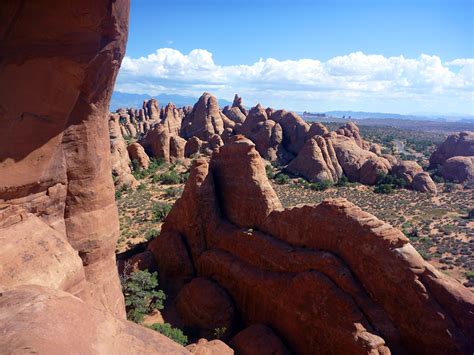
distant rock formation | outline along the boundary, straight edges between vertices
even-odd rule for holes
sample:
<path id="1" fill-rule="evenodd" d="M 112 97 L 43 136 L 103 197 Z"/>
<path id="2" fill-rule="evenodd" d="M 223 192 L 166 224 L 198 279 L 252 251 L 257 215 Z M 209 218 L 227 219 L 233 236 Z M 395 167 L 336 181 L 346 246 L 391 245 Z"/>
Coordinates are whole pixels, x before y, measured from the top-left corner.
<path id="1" fill-rule="evenodd" d="M 160 124 L 150 130 L 139 142 L 144 147 L 145 151 L 155 158 L 162 159 L 166 162 L 174 162 L 184 158 L 185 150 L 186 140 L 177 135 L 170 133 L 167 128 Z"/>
<path id="2" fill-rule="evenodd" d="M 449 181 L 460 182 L 460 183 L 469 181 L 474 179 L 474 165 L 473 161 L 474 157 L 474 132 L 467 131 L 451 135 L 434 151 L 430 158 L 430 168 L 434 168 L 441 167 L 441 173 L 444 178 Z"/>
<path id="3" fill-rule="evenodd" d="M 242 98 L 236 94 L 233 103 L 231 107 L 228 106 L 224 107 L 223 112 L 227 117 L 236 123 L 238 123 L 242 124 L 245 120 L 248 113 L 247 109 L 243 106 L 242 102 Z"/>
<path id="4" fill-rule="evenodd" d="M 220 111 L 216 97 L 208 93 L 204 93 L 199 99 L 189 114 L 184 117 L 181 128 L 182 136 L 186 139 L 195 136 L 205 141 L 209 140 L 210 137 L 215 134 L 219 135 L 223 133 L 224 129 L 230 127 L 230 128 L 234 127 L 235 123 L 227 117 Z"/>
<path id="5" fill-rule="evenodd" d="M 115 185 L 120 188 L 125 187 L 134 188 L 138 186 L 138 182 L 131 173 L 131 162 L 125 141 L 120 130 L 119 119 L 119 114 L 110 114 L 109 119 L 110 149 L 111 155 L 112 173 L 115 178 Z"/>
<path id="6" fill-rule="evenodd" d="M 196 277 L 210 279 L 229 295 L 245 325 L 264 324 L 271 327 L 290 351 L 301 354 L 336 353 L 469 353 L 473 352 L 474 296 L 470 291 L 453 279 L 439 272 L 419 255 L 401 232 L 344 200 L 326 200 L 320 204 L 283 209 L 265 174 L 264 165 L 252 142 L 241 136 L 236 136 L 222 147 L 208 162 L 204 159 L 196 159 L 182 196 L 175 204 L 163 225 L 161 235 L 151 242 L 149 249 L 155 255 L 162 283 L 176 294 L 192 285 Z M 204 299 L 205 307 L 222 307 L 222 303 Z M 268 335 L 270 344 L 280 344 L 277 335 Z M 237 338 L 235 343 L 245 347 L 245 341 Z"/>

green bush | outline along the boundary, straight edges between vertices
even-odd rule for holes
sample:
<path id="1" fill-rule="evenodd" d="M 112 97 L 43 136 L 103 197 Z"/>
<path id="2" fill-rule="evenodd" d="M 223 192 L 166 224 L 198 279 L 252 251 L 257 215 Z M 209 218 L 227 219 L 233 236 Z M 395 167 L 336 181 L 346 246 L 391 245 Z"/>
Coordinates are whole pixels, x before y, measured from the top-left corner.
<path id="1" fill-rule="evenodd" d="M 160 222 L 164 221 L 164 220 L 170 211 L 172 207 L 169 203 L 158 202 L 153 205 L 151 210 L 152 214 L 152 220 L 155 222 Z"/>
<path id="2" fill-rule="evenodd" d="M 180 191 L 178 188 L 170 187 L 165 190 L 165 196 L 170 198 L 175 197 L 179 195 Z"/>
<path id="3" fill-rule="evenodd" d="M 321 191 L 323 191 L 327 189 L 332 186 L 332 182 L 328 180 L 323 180 L 323 181 L 315 183 L 311 183 L 309 186 L 312 190 Z"/>
<path id="4" fill-rule="evenodd" d="M 149 241 L 155 238 L 159 235 L 160 232 L 159 231 L 155 229 L 150 229 L 152 230 L 147 231 L 145 235 L 145 238 L 148 242 Z"/>
<path id="5" fill-rule="evenodd" d="M 159 181 L 163 184 L 178 184 L 182 181 L 180 176 L 176 171 L 172 170 L 167 172 L 166 172 L 159 175 L 158 180 Z"/>
<path id="6" fill-rule="evenodd" d="M 349 181 L 346 175 L 342 175 L 338 182 L 337 182 L 336 186 L 340 187 L 344 187 L 348 185 Z"/>
<path id="7" fill-rule="evenodd" d="M 395 176 L 388 174 L 379 174 L 377 178 L 376 186 L 377 185 L 392 185 L 392 189 L 399 188 L 404 188 L 406 187 L 406 183 L 404 179 L 395 177 Z"/>
<path id="8" fill-rule="evenodd" d="M 161 324 L 157 323 L 156 323 L 146 327 L 148 327 L 166 336 L 176 342 L 184 346 L 186 346 L 188 342 L 188 339 L 186 335 L 178 328 L 174 328 L 168 323 Z"/>
<path id="9" fill-rule="evenodd" d="M 286 184 L 288 183 L 290 179 L 288 175 L 281 173 L 279 173 L 275 178 L 275 182 L 278 184 L 282 184 L 280 185 Z"/>
<path id="10" fill-rule="evenodd" d="M 163 303 L 166 297 L 163 291 L 158 289 L 157 272 L 151 273 L 147 270 L 141 270 L 132 273 L 129 275 L 123 275 L 121 279 L 122 283 L 122 290 L 124 295 L 127 314 L 127 318 L 137 323 L 141 323 L 145 315 L 150 313 L 155 309 L 163 309 Z"/>
<path id="11" fill-rule="evenodd" d="M 138 190 L 142 190 L 146 189 L 146 185 L 144 183 L 140 183 L 137 188 Z"/>
<path id="12" fill-rule="evenodd" d="M 275 175 L 275 172 L 274 174 L 273 169 L 271 165 L 266 165 L 265 167 L 266 175 L 268 179 L 274 179 Z"/>
<path id="13" fill-rule="evenodd" d="M 392 193 L 393 191 L 393 185 L 389 184 L 379 184 L 378 186 L 377 184 L 374 190 L 375 193 L 388 194 Z"/>
<path id="14" fill-rule="evenodd" d="M 214 337 L 217 339 L 222 339 L 224 336 L 227 330 L 227 328 L 225 327 L 219 327 L 214 329 Z"/>

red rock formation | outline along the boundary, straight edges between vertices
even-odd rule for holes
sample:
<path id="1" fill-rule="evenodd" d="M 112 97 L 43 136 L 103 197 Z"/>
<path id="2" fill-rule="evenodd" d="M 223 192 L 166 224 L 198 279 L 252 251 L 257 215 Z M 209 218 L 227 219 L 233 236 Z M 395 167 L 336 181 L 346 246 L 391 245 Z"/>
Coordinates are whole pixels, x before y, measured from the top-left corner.
<path id="1" fill-rule="evenodd" d="M 182 138 L 176 135 L 170 134 L 167 128 L 166 128 L 161 124 L 159 124 L 154 126 L 139 142 L 144 148 L 149 155 L 156 158 L 160 158 L 167 162 L 174 162 L 177 160 L 184 158 L 186 141 Z"/>
<path id="2" fill-rule="evenodd" d="M 248 114 L 248 110 L 244 107 L 242 102 L 242 98 L 236 94 L 233 103 L 231 107 L 227 106 L 224 108 L 223 113 L 230 119 L 236 123 L 242 123 L 245 121 L 246 117 Z"/>
<path id="3" fill-rule="evenodd" d="M 315 206 L 304 206 L 283 210 L 266 177 L 263 163 L 251 142 L 238 136 L 213 155 L 209 164 L 201 158 L 196 161 L 182 196 L 169 214 L 163 227 L 164 235 L 152 240 L 151 247 L 159 264 L 161 281 L 169 285 L 175 282 L 165 274 L 181 270 L 183 254 L 185 263 L 191 263 L 186 277 L 200 276 L 210 278 L 224 288 L 232 298 L 244 324 L 265 323 L 276 331 L 291 351 L 304 354 L 325 353 L 388 353 L 390 348 L 393 352 L 428 353 L 468 353 L 473 351 L 474 297 L 468 289 L 438 271 L 422 259 L 402 233 L 344 200 L 330 200 Z M 172 248 L 176 240 L 182 251 Z M 159 254 L 154 250 L 167 250 Z"/>
<path id="4" fill-rule="evenodd" d="M 178 109 L 177 109 L 175 105 L 170 103 L 165 107 L 164 107 L 160 115 L 161 121 L 161 125 L 166 129 L 167 129 L 170 134 L 173 135 L 179 136 L 181 128 L 181 124 L 184 114 Z"/>
<path id="5" fill-rule="evenodd" d="M 268 354 L 281 355 L 289 355 L 290 353 L 282 342 L 274 333 L 270 328 L 262 324 L 255 324 L 248 327 L 244 330 L 238 333 L 229 343 L 237 354 L 246 355 L 257 355 L 262 354 L 263 351 Z"/>
<path id="6" fill-rule="evenodd" d="M 416 175 L 413 179 L 411 186 L 413 190 L 421 192 L 437 193 L 437 189 L 436 185 L 429 174 L 426 172 L 421 172 Z"/>
<path id="7" fill-rule="evenodd" d="M 185 285 L 178 294 L 176 300 L 176 307 L 184 322 L 185 326 L 196 328 L 200 330 L 200 337 L 210 338 L 214 336 L 215 329 L 220 328 L 225 328 L 227 335 L 231 330 L 235 321 L 235 313 L 234 306 L 227 292 L 212 280 L 205 278 L 194 278 L 191 282 Z"/>
<path id="8" fill-rule="evenodd" d="M 294 154 L 298 154 L 300 150 L 303 146 L 310 128 L 308 124 L 300 117 L 296 113 L 290 112 L 285 113 L 280 119 L 276 118 L 278 111 L 271 117 L 273 121 L 275 115 L 276 122 L 280 124 L 282 128 L 283 132 L 283 145 L 287 151 Z"/>
<path id="9" fill-rule="evenodd" d="M 112 173 L 115 178 L 115 185 L 118 187 L 127 187 L 134 188 L 138 186 L 138 182 L 131 173 L 131 162 L 125 141 L 122 135 L 119 124 L 119 114 L 110 114 L 109 119 L 110 148 L 111 156 Z"/>
<path id="10" fill-rule="evenodd" d="M 208 341 L 205 339 L 200 339 L 197 343 L 189 345 L 185 348 L 191 353 L 197 355 L 233 355 L 234 353 L 232 349 L 220 340 L 216 340 Z"/>
<path id="11" fill-rule="evenodd" d="M 452 157 L 459 156 L 474 156 L 474 132 L 466 131 L 451 135 L 442 143 L 430 157 L 430 167 L 435 168 L 439 165 L 443 165 L 446 160 Z"/>
<path id="12" fill-rule="evenodd" d="M 190 157 L 201 153 L 203 148 L 203 141 L 198 138 L 194 136 L 194 137 L 189 138 L 186 142 L 185 147 L 185 151 L 184 155 L 189 158 Z"/>
<path id="13" fill-rule="evenodd" d="M 322 136 L 330 132 L 328 130 L 322 123 L 316 122 L 311 125 L 307 135 L 307 139 L 308 139 L 316 135 Z"/>
<path id="14" fill-rule="evenodd" d="M 107 313 L 88 306 L 84 302 L 68 293 L 43 287 L 30 285 L 11 289 L 1 294 L 0 301 L 0 334 L 0 349 L 5 353 L 17 353 L 25 352 L 43 354 L 68 354 L 72 353 L 85 354 L 155 353 L 190 354 L 184 348 L 159 333 L 123 319 L 118 319 Z"/>
<path id="15" fill-rule="evenodd" d="M 315 182 L 328 181 L 334 183 L 338 182 L 343 174 L 342 169 L 338 162 L 331 140 L 323 138 L 322 136 L 317 135 L 309 138 L 295 159 L 293 159 L 287 167 L 287 170 L 293 174 L 301 176 L 310 181 Z"/>
<path id="16" fill-rule="evenodd" d="M 414 161 L 399 161 L 398 164 L 392 167 L 392 174 L 397 177 L 402 179 L 406 182 L 407 186 L 410 186 L 415 176 L 416 175 L 423 172 L 423 168 L 419 164 Z"/>
<path id="17" fill-rule="evenodd" d="M 283 131 L 281 126 L 273 120 L 268 119 L 266 112 L 262 106 L 259 104 L 251 109 L 244 123 L 240 127 L 236 128 L 236 132 L 243 135 L 254 142 L 257 150 L 263 158 L 272 161 L 288 162 L 290 156 L 282 146 L 283 138 Z"/>
<path id="18" fill-rule="evenodd" d="M 204 93 L 193 107 L 192 112 L 185 117 L 182 122 L 181 131 L 182 136 L 187 139 L 195 136 L 205 141 L 209 140 L 210 137 L 215 134 L 219 135 L 228 127 L 232 128 L 235 124 L 232 120 L 228 119 L 219 109 L 218 103 L 216 97 L 208 93 Z"/>
<path id="19" fill-rule="evenodd" d="M 185 349 L 161 335 L 125 320 L 125 308 L 115 261 L 115 247 L 119 229 L 111 167 L 108 121 L 108 106 L 116 75 L 125 51 L 128 26 L 129 0 L 35 1 L 2 1 L 0 15 L 0 175 L 0 238 L 2 242 L 0 257 L 0 352 L 9 354 L 28 353 L 46 354 L 188 353 Z"/>
<path id="20" fill-rule="evenodd" d="M 355 123 L 351 122 L 348 122 L 347 124 L 341 127 L 337 130 L 336 131 L 337 134 L 348 137 L 353 139 L 357 145 L 361 148 L 368 148 L 366 144 L 363 140 L 360 135 L 360 131 L 358 127 Z"/>
<path id="21" fill-rule="evenodd" d="M 442 167 L 441 171 L 443 178 L 449 181 L 462 182 L 469 181 L 474 179 L 474 156 L 457 156 L 449 158 L 445 161 Z"/>
<path id="22" fill-rule="evenodd" d="M 139 167 L 143 169 L 148 169 L 150 163 L 150 159 L 146 153 L 143 147 L 138 143 L 131 143 L 127 148 L 128 153 L 131 161 L 136 161 Z"/>

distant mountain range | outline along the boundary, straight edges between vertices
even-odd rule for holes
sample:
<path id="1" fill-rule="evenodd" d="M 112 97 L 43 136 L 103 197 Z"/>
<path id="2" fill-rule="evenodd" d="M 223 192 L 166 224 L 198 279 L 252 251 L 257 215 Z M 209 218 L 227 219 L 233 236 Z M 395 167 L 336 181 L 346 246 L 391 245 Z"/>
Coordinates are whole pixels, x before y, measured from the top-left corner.
<path id="1" fill-rule="evenodd" d="M 114 91 L 111 99 L 110 106 L 110 111 L 113 112 L 120 108 L 131 108 L 129 107 L 137 108 L 142 107 L 143 101 L 153 98 L 157 99 L 161 107 L 162 106 L 168 104 L 170 102 L 174 104 L 179 107 L 190 105 L 192 106 L 198 101 L 198 97 L 178 95 L 168 94 L 160 94 L 155 96 L 151 96 L 146 94 L 136 94 L 126 93 Z M 233 104 L 229 101 L 219 99 L 218 102 L 221 108 L 222 107 Z"/>
<path id="2" fill-rule="evenodd" d="M 445 121 L 474 121 L 474 116 L 464 115 L 438 115 L 434 114 L 420 115 L 416 114 L 412 115 L 408 114 L 407 115 L 391 113 L 370 112 L 356 111 L 329 111 L 325 112 L 326 116 L 333 117 L 341 118 L 364 119 L 391 119 L 408 120 Z"/>

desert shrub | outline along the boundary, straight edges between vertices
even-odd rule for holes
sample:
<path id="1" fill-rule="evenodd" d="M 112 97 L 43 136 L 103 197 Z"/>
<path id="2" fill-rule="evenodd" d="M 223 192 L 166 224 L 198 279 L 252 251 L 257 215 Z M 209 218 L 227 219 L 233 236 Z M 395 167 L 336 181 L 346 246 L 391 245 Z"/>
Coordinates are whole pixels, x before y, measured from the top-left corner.
<path id="1" fill-rule="evenodd" d="M 180 176 L 175 170 L 171 170 L 169 171 L 158 175 L 158 181 L 162 183 L 163 184 L 178 184 L 182 181 Z"/>
<path id="2" fill-rule="evenodd" d="M 341 187 L 347 186 L 349 182 L 349 181 L 346 175 L 342 175 L 338 182 L 337 182 L 336 186 Z"/>
<path id="3" fill-rule="evenodd" d="M 388 174 L 379 174 L 377 178 L 376 185 L 392 185 L 392 189 L 399 188 L 404 188 L 406 187 L 406 183 L 404 179 L 395 177 L 395 176 Z"/>
<path id="4" fill-rule="evenodd" d="M 170 211 L 172 207 L 170 204 L 161 202 L 159 202 L 154 204 L 153 205 L 151 210 L 152 214 L 152 220 L 155 222 L 160 222 L 164 221 L 164 220 Z"/>
<path id="5" fill-rule="evenodd" d="M 148 241 L 149 241 L 155 238 L 159 235 L 159 231 L 155 229 L 150 229 L 152 230 L 147 231 L 145 235 L 145 239 Z"/>
<path id="6" fill-rule="evenodd" d="M 166 297 L 163 291 L 158 289 L 158 280 L 156 272 L 151 273 L 147 270 L 140 270 L 127 275 L 123 275 L 121 279 L 122 283 L 122 290 L 124 295 L 127 314 L 127 318 L 137 323 L 141 323 L 145 315 L 150 313 L 155 309 L 163 309 L 163 303 Z"/>
<path id="7" fill-rule="evenodd" d="M 217 339 L 222 339 L 225 334 L 227 330 L 227 328 L 225 327 L 219 327 L 214 329 L 214 337 Z"/>
<path id="8" fill-rule="evenodd" d="M 375 188 L 374 187 L 374 192 L 377 193 L 385 194 L 389 194 L 393 192 L 393 185 L 391 184 L 377 184 Z"/>
<path id="9" fill-rule="evenodd" d="M 445 181 L 443 177 L 438 175 L 432 175 L 432 178 L 435 183 L 444 183 Z"/>
<path id="10" fill-rule="evenodd" d="M 312 183 L 309 185 L 310 189 L 318 191 L 323 191 L 327 189 L 332 186 L 332 182 L 328 180 L 323 180 L 323 181 L 315 183 Z"/>
<path id="11" fill-rule="evenodd" d="M 116 190 L 115 193 L 115 200 L 119 200 L 122 196 L 122 191 L 120 190 Z"/>
<path id="12" fill-rule="evenodd" d="M 474 219 L 474 209 L 470 209 L 468 213 L 468 219 Z"/>
<path id="13" fill-rule="evenodd" d="M 281 173 L 279 173 L 275 178 L 275 182 L 278 184 L 282 184 L 280 185 L 286 184 L 288 183 L 290 179 L 288 175 Z"/>
<path id="14" fill-rule="evenodd" d="M 169 323 L 159 324 L 161 323 L 156 323 L 146 327 L 148 327 L 166 336 L 176 342 L 184 346 L 186 346 L 188 342 L 188 339 L 186 335 L 178 328 L 173 328 Z"/>
<path id="15" fill-rule="evenodd" d="M 146 185 L 144 183 L 140 183 L 137 188 L 138 190 L 142 190 L 146 189 Z"/>
<path id="16" fill-rule="evenodd" d="M 170 198 L 178 196 L 180 191 L 178 188 L 170 187 L 165 190 L 165 196 Z"/>
<path id="17" fill-rule="evenodd" d="M 181 183 L 186 183 L 190 175 L 190 173 L 188 172 L 183 172 L 185 173 L 181 173 L 180 176 Z"/>
<path id="18" fill-rule="evenodd" d="M 268 179 L 273 179 L 275 176 L 275 172 L 274 174 L 273 169 L 271 165 L 266 165 L 265 167 L 266 175 Z"/>
<path id="19" fill-rule="evenodd" d="M 455 190 L 456 185 L 453 183 L 449 182 L 444 184 L 443 192 L 447 193 L 452 192 Z"/>

